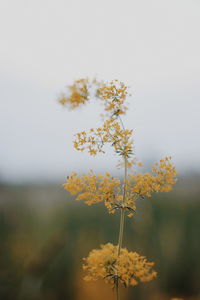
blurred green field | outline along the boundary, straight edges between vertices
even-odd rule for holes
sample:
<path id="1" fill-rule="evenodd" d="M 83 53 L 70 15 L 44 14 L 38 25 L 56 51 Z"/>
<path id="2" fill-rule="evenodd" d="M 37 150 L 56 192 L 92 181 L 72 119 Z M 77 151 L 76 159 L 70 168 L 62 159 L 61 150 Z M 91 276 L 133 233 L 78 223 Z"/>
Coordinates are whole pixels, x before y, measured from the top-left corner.
<path id="1" fill-rule="evenodd" d="M 89 207 L 80 202 L 75 201 L 59 186 L 38 185 L 26 186 L 12 186 L 0 185 L 0 238 L 1 242 L 0 253 L 0 300 L 46 300 L 113 299 L 113 289 L 101 282 L 89 283 L 82 280 L 82 272 L 81 268 L 82 258 L 86 256 L 90 250 L 110 241 L 116 244 L 118 236 L 119 218 L 118 214 L 110 216 L 102 205 Z M 158 273 L 158 277 L 149 283 L 145 283 L 133 288 L 123 289 L 122 299 L 153 300 L 169 299 L 173 297 L 179 297 L 185 299 L 200 299 L 200 177 L 184 177 L 173 191 L 167 194 L 157 194 L 155 198 L 138 201 L 136 218 L 126 219 L 124 243 L 129 250 L 136 251 L 145 256 L 151 261 L 155 261 L 155 268 Z"/>

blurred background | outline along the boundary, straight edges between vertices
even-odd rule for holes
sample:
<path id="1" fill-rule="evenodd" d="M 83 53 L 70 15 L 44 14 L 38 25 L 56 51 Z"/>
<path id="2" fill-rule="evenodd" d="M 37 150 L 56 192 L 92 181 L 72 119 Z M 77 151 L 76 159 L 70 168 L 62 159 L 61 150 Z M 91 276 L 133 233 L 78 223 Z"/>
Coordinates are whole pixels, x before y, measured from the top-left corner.
<path id="1" fill-rule="evenodd" d="M 79 131 L 99 126 L 101 107 L 94 103 L 72 112 L 67 111 L 57 104 L 58 95 L 74 80 L 83 77 L 106 80 L 119 79 L 128 85 L 132 94 L 128 113 L 124 120 L 125 126 L 134 130 L 135 155 L 143 164 L 142 171 L 149 170 L 152 163 L 167 155 L 171 155 L 179 173 L 178 183 L 172 192 L 139 202 L 136 218 L 127 220 L 124 242 L 128 249 L 137 251 L 156 263 L 157 277 L 154 281 L 122 291 L 122 299 L 153 300 L 168 299 L 176 297 L 192 300 L 200 299 L 200 217 L 200 149 L 199 132 L 200 92 L 199 88 L 200 68 L 200 42 L 199 38 L 200 16 L 200 2 L 196 0 L 123 0 L 98 1 L 86 0 L 50 0 L 20 1 L 4 0 L 0 2 L 0 34 L 1 38 L 0 57 L 0 268 L 0 299 L 10 300 L 113 299 L 113 290 L 101 282 L 87 283 L 82 280 L 81 260 L 91 249 L 109 241 L 117 243 L 119 215 L 111 216 L 100 206 L 88 207 L 72 199 L 63 189 L 61 185 L 72 171 L 83 173 L 93 168 L 97 173 L 109 171 L 115 176 L 122 176 L 121 170 L 116 169 L 117 158 L 111 151 L 96 158 L 74 151 L 72 143 L 74 134 Z"/>

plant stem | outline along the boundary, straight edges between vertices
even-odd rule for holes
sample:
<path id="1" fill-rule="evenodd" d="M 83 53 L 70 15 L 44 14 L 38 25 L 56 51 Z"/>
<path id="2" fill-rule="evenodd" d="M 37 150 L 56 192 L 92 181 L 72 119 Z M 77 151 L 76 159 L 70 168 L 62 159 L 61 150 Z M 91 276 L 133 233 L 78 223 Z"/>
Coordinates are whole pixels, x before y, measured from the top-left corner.
<path id="1" fill-rule="evenodd" d="M 121 209 L 120 220 L 120 227 L 119 232 L 118 247 L 118 256 L 120 256 L 121 252 L 121 250 L 123 239 L 124 223 L 124 211 L 125 210 Z"/>
<path id="2" fill-rule="evenodd" d="M 116 300 L 120 300 L 119 287 L 119 282 L 117 278 L 116 285 Z"/>
<path id="3" fill-rule="evenodd" d="M 119 237 L 118 244 L 118 257 L 121 253 L 121 251 L 123 239 L 124 226 L 124 222 L 125 212 L 123 208 L 121 208 L 120 221 Z M 128 158 L 124 157 L 125 168 L 124 173 L 124 183 L 123 194 L 123 198 L 122 202 L 124 205 L 126 198 L 126 187 L 127 171 L 127 159 Z"/>
<path id="4" fill-rule="evenodd" d="M 119 231 L 118 248 L 118 256 L 120 256 L 121 252 L 121 251 L 123 240 L 124 226 L 125 212 L 122 206 L 120 216 L 120 227 Z M 127 158 L 128 157 L 124 156 L 124 179 L 123 196 L 122 203 L 124 204 L 126 200 L 126 188 L 127 170 Z M 119 278 L 117 278 L 116 283 L 116 300 L 120 300 L 119 287 Z M 124 126 L 122 121 L 121 118 L 119 118 L 123 128 L 124 130 Z"/>

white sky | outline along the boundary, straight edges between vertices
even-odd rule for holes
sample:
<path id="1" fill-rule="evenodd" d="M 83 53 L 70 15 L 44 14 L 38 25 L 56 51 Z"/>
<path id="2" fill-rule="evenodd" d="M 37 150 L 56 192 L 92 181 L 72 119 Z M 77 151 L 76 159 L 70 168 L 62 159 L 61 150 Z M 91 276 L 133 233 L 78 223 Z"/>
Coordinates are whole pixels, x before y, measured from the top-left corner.
<path id="1" fill-rule="evenodd" d="M 31 180 L 62 180 L 69 172 L 93 168 L 99 170 L 114 170 L 116 159 L 110 155 L 93 159 L 86 154 L 78 153 L 71 147 L 73 134 L 83 129 L 96 126 L 99 107 L 89 106 L 75 112 L 64 111 L 56 102 L 57 96 L 65 85 L 80 77 L 97 77 L 104 80 L 119 79 L 131 86 L 134 95 L 131 105 L 131 109 L 125 120 L 126 127 L 135 129 L 136 156 L 147 162 L 150 158 L 156 160 L 165 155 L 172 155 L 175 163 L 180 171 L 198 171 L 200 167 L 200 143 L 199 138 L 200 116 L 200 0 L 103 0 L 99 1 L 91 0 L 17 0 L 2 0 L 0 4 L 0 137 L 0 180 L 24 181 Z"/>

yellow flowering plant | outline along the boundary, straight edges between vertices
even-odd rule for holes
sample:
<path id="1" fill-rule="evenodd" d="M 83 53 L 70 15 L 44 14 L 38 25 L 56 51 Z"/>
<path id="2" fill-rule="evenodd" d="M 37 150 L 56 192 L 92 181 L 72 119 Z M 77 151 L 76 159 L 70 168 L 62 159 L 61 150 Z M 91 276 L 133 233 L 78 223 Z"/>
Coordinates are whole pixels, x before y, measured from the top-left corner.
<path id="1" fill-rule="evenodd" d="M 95 175 L 92 170 L 88 174 L 84 174 L 80 176 L 76 173 L 71 174 L 63 185 L 64 189 L 76 196 L 76 200 L 84 200 L 87 205 L 103 202 L 110 214 L 120 210 L 120 218 L 118 244 L 114 245 L 110 243 L 100 246 L 100 249 L 95 249 L 90 252 L 87 258 L 84 258 L 83 268 L 86 274 L 84 279 L 90 281 L 102 279 L 114 286 L 116 291 L 116 300 L 120 299 L 119 288 L 120 284 L 126 287 L 138 285 L 139 281 L 144 282 L 149 281 L 156 277 L 156 272 L 152 269 L 154 262 L 148 262 L 146 258 L 134 252 L 129 251 L 123 247 L 124 222 L 126 216 L 133 217 L 136 210 L 136 201 L 145 197 L 151 197 L 153 193 L 170 191 L 176 182 L 176 170 L 169 157 L 162 159 L 152 167 L 152 173 L 138 174 L 134 172 L 129 174 L 129 170 L 134 169 L 137 161 L 133 156 L 133 130 L 126 129 L 122 120 L 122 116 L 125 115 L 128 108 L 127 103 L 127 97 L 129 96 L 128 87 L 123 83 L 116 80 L 107 83 L 103 82 L 91 81 L 87 79 L 79 79 L 69 86 L 67 95 L 63 93 L 59 99 L 60 103 L 70 109 L 74 109 L 89 102 L 95 97 L 103 105 L 105 112 L 104 121 L 101 127 L 91 129 L 87 132 L 83 131 L 76 134 L 74 142 L 74 148 L 79 151 L 87 151 L 90 155 L 95 156 L 100 153 L 105 153 L 105 145 L 109 144 L 113 149 L 122 159 L 119 165 L 124 169 L 124 175 L 122 180 L 112 177 L 108 172 L 103 175 Z M 93 90 L 93 97 L 91 97 L 91 90 Z M 140 162 L 136 165 L 141 166 Z"/>

